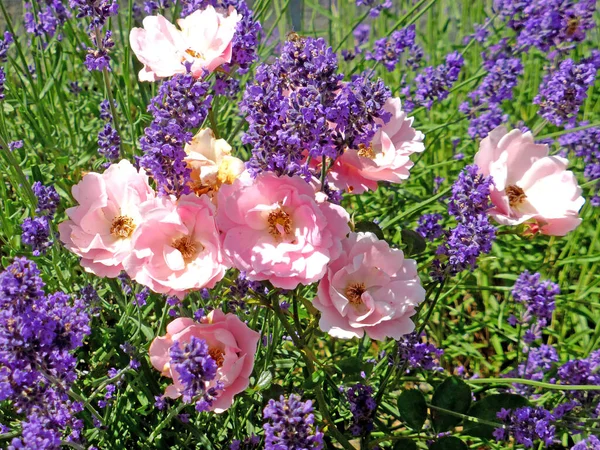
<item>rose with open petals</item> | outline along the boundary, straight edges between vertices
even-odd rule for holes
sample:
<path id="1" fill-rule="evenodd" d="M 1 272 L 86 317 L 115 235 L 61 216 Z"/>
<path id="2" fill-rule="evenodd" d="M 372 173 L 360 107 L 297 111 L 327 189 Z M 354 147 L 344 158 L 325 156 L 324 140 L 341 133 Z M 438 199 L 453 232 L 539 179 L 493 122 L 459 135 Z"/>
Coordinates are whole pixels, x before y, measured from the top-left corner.
<path id="1" fill-rule="evenodd" d="M 423 133 L 412 128 L 413 118 L 407 116 L 401 108 L 400 98 L 389 98 L 383 106 L 385 111 L 391 114 L 391 119 L 385 124 L 379 118 L 375 121 L 382 126 L 375 135 L 370 146 L 357 149 L 347 149 L 335 162 L 330 172 L 330 182 L 337 189 L 359 194 L 367 190 L 377 190 L 377 181 L 386 181 L 394 183 L 400 183 L 408 178 L 410 168 L 414 165 L 410 158 L 411 154 L 424 151 Z"/>
<path id="2" fill-rule="evenodd" d="M 387 337 L 396 339 L 415 330 L 411 318 L 415 313 L 415 307 L 425 299 L 425 292 L 418 277 L 416 261 L 409 259 L 405 259 L 402 250 L 390 248 L 386 241 L 380 240 L 372 233 L 352 233 L 342 243 L 343 249 L 341 255 L 329 264 L 326 275 L 319 283 L 317 295 L 312 304 L 321 312 L 320 327 L 324 331 L 335 337 L 347 339 L 361 337 L 366 333 L 373 340 L 383 340 Z"/>
<path id="3" fill-rule="evenodd" d="M 123 269 L 122 262 L 129 254 L 131 250 L 132 234 L 141 223 L 140 204 L 155 197 L 155 193 L 148 183 L 148 178 L 143 170 L 137 170 L 128 160 L 122 160 L 117 164 L 113 164 L 102 174 L 91 172 L 86 174 L 80 182 L 72 187 L 72 194 L 79 205 L 66 210 L 70 219 L 59 224 L 60 239 L 66 248 L 81 257 L 81 264 L 85 270 L 99 276 L 116 277 Z"/>
<path id="4" fill-rule="evenodd" d="M 222 382 L 224 387 L 219 393 L 210 409 L 218 413 L 225 411 L 232 405 L 234 396 L 247 388 L 254 364 L 255 354 L 260 335 L 251 329 L 234 314 L 225 314 L 219 310 L 214 310 L 199 323 L 189 318 L 177 318 L 167 326 L 167 332 L 165 336 L 155 338 L 150 347 L 149 352 L 152 365 L 165 376 L 173 379 L 173 384 L 167 387 L 165 395 L 171 398 L 178 398 L 183 388 L 177 373 L 171 366 L 170 361 L 169 350 L 176 341 L 182 346 L 187 343 L 194 337 L 205 340 L 209 348 L 209 354 L 215 361 L 218 367 L 216 378 L 207 384 L 207 388 L 214 386 L 218 382 Z"/>
<path id="5" fill-rule="evenodd" d="M 191 185 L 192 189 L 197 195 L 206 194 L 213 196 L 222 184 L 232 184 L 235 179 L 241 175 L 245 168 L 243 161 L 231 155 L 231 147 L 226 140 L 215 138 L 213 131 L 209 128 L 205 128 L 200 130 L 193 138 L 191 142 L 185 146 L 185 151 L 187 155 L 185 159 L 188 166 L 191 170 Z"/>
<path id="6" fill-rule="evenodd" d="M 221 65 L 231 62 L 232 52 L 232 43 L 237 24 L 242 18 L 231 6 L 226 14 L 216 11 L 214 7 L 209 5 L 206 9 L 196 11 L 184 18 L 178 20 L 179 30 L 163 16 L 147 16 L 143 21 L 144 28 L 132 28 L 130 35 L 130 42 L 132 49 L 144 67 L 139 74 L 140 81 L 155 81 L 159 79 L 187 72 L 186 64 L 190 67 L 190 71 L 195 77 L 199 77 L 205 70 L 211 72 Z"/>
<path id="7" fill-rule="evenodd" d="M 133 236 L 131 253 L 123 262 L 123 266 L 130 277 L 134 280 L 158 293 L 183 297 L 187 291 L 213 287 L 224 276 L 226 268 L 223 262 L 223 257 L 215 221 L 215 208 L 207 196 L 198 197 L 192 194 L 183 196 L 176 200 L 172 197 L 164 197 L 156 198 L 143 204 L 140 211 L 141 221 Z"/>
<path id="8" fill-rule="evenodd" d="M 497 127 L 482 141 L 479 150 L 475 157 L 475 163 L 483 175 L 492 176 L 494 183 L 490 191 L 490 197 L 494 206 L 487 212 L 499 223 L 505 225 L 517 225 L 528 221 L 543 234 L 562 236 L 576 228 L 581 222 L 578 213 L 585 201 L 581 194 L 582 192 L 573 173 L 567 170 L 568 160 L 557 156 L 548 156 L 548 145 L 535 144 L 531 132 L 523 133 L 519 130 L 508 131 L 503 127 Z"/>
<path id="9" fill-rule="evenodd" d="M 314 188 L 298 176 L 279 176 L 265 171 L 252 180 L 249 176 L 239 178 L 231 185 L 224 185 L 219 189 L 217 222 L 222 235 L 224 251 L 237 269 L 244 271 L 250 280 L 270 280 L 274 286 L 286 289 L 293 289 L 300 283 L 306 285 L 319 280 L 325 273 L 327 264 L 341 252 L 341 241 L 349 231 L 348 222 L 349 216 L 342 207 L 327 202 L 322 193 L 316 194 Z"/>

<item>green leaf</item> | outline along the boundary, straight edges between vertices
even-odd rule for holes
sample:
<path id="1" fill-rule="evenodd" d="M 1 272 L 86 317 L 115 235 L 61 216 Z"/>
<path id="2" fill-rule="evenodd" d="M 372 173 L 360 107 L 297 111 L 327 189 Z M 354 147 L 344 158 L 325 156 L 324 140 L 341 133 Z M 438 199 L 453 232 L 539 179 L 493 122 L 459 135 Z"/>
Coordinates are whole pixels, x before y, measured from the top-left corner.
<path id="1" fill-rule="evenodd" d="M 425 399 L 422 393 L 418 389 L 405 390 L 398 398 L 397 405 L 402 420 L 411 428 L 416 431 L 420 431 L 427 417 L 427 407 Z"/>
<path id="2" fill-rule="evenodd" d="M 469 416 L 492 422 L 500 422 L 496 415 L 502 408 L 507 409 L 513 409 L 529 405 L 528 400 L 521 396 L 513 394 L 495 394 L 490 395 L 475 403 L 468 412 Z M 491 439 L 495 427 L 483 424 L 472 421 L 466 421 L 464 433 L 476 437 Z"/>
<path id="3" fill-rule="evenodd" d="M 433 443 L 429 448 L 429 450 L 467 450 L 468 448 L 466 444 L 459 439 L 455 437 L 445 437 L 438 440 Z"/>
<path id="4" fill-rule="evenodd" d="M 378 225 L 373 222 L 367 221 L 360 221 L 355 223 L 354 228 L 354 232 L 370 232 L 376 235 L 379 239 L 384 240 L 384 235 L 382 229 Z"/>
<path id="5" fill-rule="evenodd" d="M 442 384 L 438 386 L 433 395 L 432 401 L 432 405 L 461 414 L 466 414 L 471 404 L 471 391 L 464 381 L 457 377 L 453 376 L 445 380 Z M 432 409 L 433 424 L 435 429 L 440 432 L 449 430 L 461 422 L 461 418 L 438 411 Z"/>
<path id="6" fill-rule="evenodd" d="M 416 450 L 418 449 L 417 445 L 414 441 L 405 439 L 396 442 L 393 447 L 393 450 Z"/>
<path id="7" fill-rule="evenodd" d="M 271 371 L 265 370 L 267 371 L 262 372 L 259 378 L 256 386 L 258 390 L 261 390 L 267 388 L 271 383 L 273 379 L 273 375 Z"/>
<path id="8" fill-rule="evenodd" d="M 404 252 L 407 256 L 423 253 L 426 249 L 426 243 L 424 239 L 420 234 L 413 230 L 407 229 L 403 229 L 401 232 L 401 238 L 404 245 L 405 245 Z"/>

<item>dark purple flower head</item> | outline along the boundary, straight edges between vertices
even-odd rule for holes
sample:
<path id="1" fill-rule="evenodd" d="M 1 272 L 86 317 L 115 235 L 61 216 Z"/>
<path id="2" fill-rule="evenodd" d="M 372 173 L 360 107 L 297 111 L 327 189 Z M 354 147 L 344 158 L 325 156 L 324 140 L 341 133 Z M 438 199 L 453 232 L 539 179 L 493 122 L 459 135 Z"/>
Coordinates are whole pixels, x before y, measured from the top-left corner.
<path id="1" fill-rule="evenodd" d="M 34 256 L 39 256 L 45 253 L 48 247 L 50 247 L 53 243 L 50 238 L 50 224 L 48 216 L 38 216 L 40 217 L 26 218 L 21 225 L 22 233 L 21 239 L 22 243 L 31 247 Z"/>
<path id="2" fill-rule="evenodd" d="M 415 68 L 419 63 L 422 53 L 419 48 L 415 43 L 416 34 L 415 29 L 415 25 L 411 25 L 403 29 L 394 31 L 389 37 L 379 39 L 375 43 L 372 51 L 366 53 L 366 59 L 376 61 L 384 65 L 387 70 L 391 72 L 396 68 L 405 52 L 409 50 L 409 55 L 405 62 L 407 66 Z"/>
<path id="3" fill-rule="evenodd" d="M 257 450 L 261 441 L 260 436 L 253 435 L 247 438 L 242 441 L 236 439 L 232 441 L 229 450 Z"/>
<path id="4" fill-rule="evenodd" d="M 443 350 L 437 348 L 432 344 L 423 341 L 425 334 L 423 333 L 419 335 L 416 331 L 402 337 L 398 342 L 399 367 L 406 365 L 408 371 L 416 369 L 420 369 L 428 371 L 439 371 L 443 370 L 439 364 L 439 358 L 444 354 Z"/>
<path id="5" fill-rule="evenodd" d="M 358 7 L 365 6 L 370 8 L 369 15 L 374 18 L 378 17 L 381 14 L 382 10 L 392 8 L 393 4 L 391 0 L 356 0 L 356 4 Z"/>
<path id="6" fill-rule="evenodd" d="M 153 117 L 153 122 L 145 129 L 144 136 L 140 141 L 144 154 L 140 159 L 140 165 L 149 171 L 157 184 L 161 194 L 169 194 L 182 195 L 190 192 L 188 184 L 191 172 L 184 160 L 186 155 L 184 149 L 185 144 L 191 141 L 194 131 L 203 123 L 207 115 L 212 97 L 208 95 L 209 83 L 195 78 L 190 74 L 176 76 L 163 82 L 159 88 L 157 96 L 153 98 L 148 108 Z"/>
<path id="7" fill-rule="evenodd" d="M 422 216 L 418 219 L 418 226 L 416 230 L 418 233 L 426 239 L 432 241 L 440 237 L 444 234 L 444 231 L 440 223 L 439 223 L 443 218 L 441 214 L 433 213 L 435 214 L 426 214 Z"/>
<path id="8" fill-rule="evenodd" d="M 172 0 L 148 0 L 144 2 L 144 11 L 149 15 L 154 15 L 157 11 L 161 10 L 165 10 L 165 9 L 170 7 L 175 2 Z"/>
<path id="9" fill-rule="evenodd" d="M 408 97 L 405 103 L 405 109 L 410 110 L 417 106 L 423 106 L 430 110 L 435 101 L 441 101 L 447 98 L 449 90 L 458 79 L 461 70 L 464 64 L 464 60 L 460 53 L 456 51 L 447 55 L 445 63 L 440 65 L 427 67 L 415 77 L 413 84 L 415 87 L 414 91 L 408 86 L 401 91 Z"/>
<path id="10" fill-rule="evenodd" d="M 540 87 L 538 95 L 534 99 L 534 103 L 540 105 L 539 114 L 551 123 L 558 126 L 574 125 L 581 106 L 587 97 L 587 91 L 594 83 L 600 65 L 592 58 L 576 63 L 570 58 L 561 62 L 560 66 L 545 76 Z"/>
<path id="11" fill-rule="evenodd" d="M 571 450 L 600 450 L 600 439 L 594 435 L 590 435 L 588 438 L 581 441 L 572 447 L 571 446 Z"/>
<path id="12" fill-rule="evenodd" d="M 70 7 L 77 12 L 77 18 L 90 17 L 90 29 L 98 27 L 102 27 L 111 16 L 116 16 L 118 12 L 119 6 L 117 0 L 69 0 Z"/>
<path id="13" fill-rule="evenodd" d="M 169 350 L 171 365 L 177 372 L 179 376 L 179 380 L 183 388 L 182 394 L 184 402 L 189 403 L 197 400 L 200 396 L 204 401 L 204 397 L 207 392 L 207 383 L 211 381 L 215 378 L 217 371 L 217 362 L 210 356 L 208 344 L 203 340 L 193 336 L 189 342 L 182 345 L 176 341 Z"/>
<path id="14" fill-rule="evenodd" d="M 555 306 L 555 298 L 560 292 L 559 286 L 549 280 L 541 281 L 541 275 L 538 273 L 530 274 L 527 270 L 520 275 L 515 284 L 512 292 L 513 296 L 516 301 L 525 305 L 526 310 L 520 323 L 527 324 L 532 323 L 542 328 L 550 324 Z"/>
<path id="15" fill-rule="evenodd" d="M 99 42 L 95 34 L 92 34 L 92 40 L 95 46 L 94 48 L 89 48 L 84 64 L 89 71 L 102 71 L 105 69 L 111 71 L 110 64 L 109 52 L 115 45 L 112 39 L 112 33 L 109 29 Z"/>
<path id="16" fill-rule="evenodd" d="M 37 200 L 36 214 L 48 215 L 51 219 L 55 213 L 60 201 L 60 197 L 53 185 L 46 186 L 39 182 L 34 182 L 32 189 Z"/>
<path id="17" fill-rule="evenodd" d="M 98 133 L 98 153 L 110 161 L 115 161 L 119 159 L 120 155 L 120 145 L 121 141 L 119 135 L 110 122 L 105 124 L 104 128 Z"/>
<path id="18" fill-rule="evenodd" d="M 287 399 L 281 395 L 279 402 L 271 399 L 268 404 L 264 409 L 263 414 L 264 418 L 268 420 L 263 427 L 265 431 L 265 448 L 272 449 L 292 449 L 321 450 L 323 447 L 323 434 L 314 424 L 315 420 L 311 401 L 302 402 L 300 397 L 292 393 Z"/>
<path id="19" fill-rule="evenodd" d="M 36 2 L 36 15 L 33 11 L 33 7 L 31 2 L 25 2 L 25 8 L 24 19 L 25 29 L 27 33 L 37 36 L 41 36 L 45 35 L 49 38 L 54 37 L 58 29 L 65 21 L 71 17 L 71 13 L 62 0 L 45 0 Z M 61 36 L 57 35 L 59 41 Z"/>
<path id="20" fill-rule="evenodd" d="M 561 384 L 570 385 L 600 385 L 600 350 L 596 350 L 590 354 L 587 358 L 575 359 L 567 362 L 558 369 L 558 379 Z M 596 407 L 600 401 L 600 393 L 597 391 L 570 391 L 569 397 L 578 401 L 583 405 Z"/>
<path id="21" fill-rule="evenodd" d="M 373 391 L 372 387 L 359 383 L 354 385 L 346 390 L 346 397 L 350 405 L 350 410 L 353 416 L 352 423 L 350 430 L 353 436 L 361 436 L 369 434 L 373 429 L 373 423 L 374 415 L 377 405 L 373 397 Z"/>
<path id="22" fill-rule="evenodd" d="M 594 16 L 596 5 L 596 0 L 537 0 L 520 1 L 511 0 L 494 0 L 494 9 L 500 14 L 500 18 L 506 21 L 508 25 L 518 33 L 517 42 L 519 47 L 527 48 L 534 46 L 547 53 L 551 48 L 558 48 L 562 51 L 566 51 L 572 48 L 574 44 L 585 39 L 586 31 L 595 27 Z"/>
<path id="23" fill-rule="evenodd" d="M 554 441 L 555 435 L 554 416 L 548 411 L 541 407 L 524 407 L 513 410 L 502 409 L 496 416 L 505 423 L 505 428 L 497 428 L 494 432 L 494 438 L 498 441 L 507 441 L 514 437 L 515 442 L 531 449 L 536 441 L 541 440 L 545 445 L 549 445 Z"/>
<path id="24" fill-rule="evenodd" d="M 9 32 L 5 32 L 4 34 L 4 38 L 0 40 L 0 62 L 2 63 L 6 62 L 8 58 L 7 53 L 11 45 L 14 41 L 13 35 Z"/>

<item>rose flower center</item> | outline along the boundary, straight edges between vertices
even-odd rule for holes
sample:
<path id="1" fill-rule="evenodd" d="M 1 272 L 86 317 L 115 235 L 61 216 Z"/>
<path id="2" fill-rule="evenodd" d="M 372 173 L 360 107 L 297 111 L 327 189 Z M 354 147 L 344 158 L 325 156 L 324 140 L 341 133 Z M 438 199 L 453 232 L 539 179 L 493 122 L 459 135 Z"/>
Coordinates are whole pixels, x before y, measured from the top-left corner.
<path id="1" fill-rule="evenodd" d="M 513 207 L 517 206 L 523 203 L 527 197 L 524 192 L 523 189 L 515 185 L 507 186 L 505 191 L 508 196 L 510 206 Z"/>
<path id="2" fill-rule="evenodd" d="M 127 216 L 119 215 L 113 219 L 110 230 L 110 234 L 118 238 L 129 238 L 135 229 L 135 225 L 132 218 Z"/>
<path id="3" fill-rule="evenodd" d="M 367 146 L 364 144 L 359 144 L 359 146 L 358 155 L 364 157 L 371 159 L 375 159 L 375 154 L 371 145 Z"/>
<path id="4" fill-rule="evenodd" d="M 180 251 L 185 262 L 188 263 L 195 258 L 198 249 L 196 243 L 188 236 L 183 236 L 174 240 L 171 245 L 174 248 Z"/>
<path id="5" fill-rule="evenodd" d="M 209 350 L 209 355 L 215 362 L 219 368 L 222 367 L 224 360 L 224 351 L 216 347 L 210 347 Z"/>
<path id="6" fill-rule="evenodd" d="M 361 296 L 366 291 L 366 287 L 364 283 L 352 283 L 347 287 L 345 291 L 345 295 L 349 302 L 353 305 L 359 305 L 363 303 Z"/>
<path id="7" fill-rule="evenodd" d="M 285 236 L 291 234 L 291 219 L 288 213 L 287 213 L 280 208 L 279 209 L 270 213 L 268 217 L 269 232 L 272 236 L 277 237 Z"/>

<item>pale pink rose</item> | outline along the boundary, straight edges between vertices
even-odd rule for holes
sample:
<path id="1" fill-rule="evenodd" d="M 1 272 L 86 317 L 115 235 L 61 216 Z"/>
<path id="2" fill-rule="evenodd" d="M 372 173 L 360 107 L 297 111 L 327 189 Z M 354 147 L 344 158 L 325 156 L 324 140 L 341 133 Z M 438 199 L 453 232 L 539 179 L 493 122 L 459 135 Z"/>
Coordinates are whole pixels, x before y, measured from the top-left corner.
<path id="1" fill-rule="evenodd" d="M 144 28 L 132 28 L 130 35 L 130 46 L 144 67 L 139 74 L 140 81 L 154 81 L 158 79 L 188 72 L 184 63 L 190 64 L 191 73 L 197 78 L 206 70 L 212 72 L 218 67 L 231 61 L 232 53 L 232 43 L 237 23 L 241 20 L 241 16 L 231 6 L 226 14 L 216 11 L 214 7 L 209 5 L 205 10 L 198 10 L 186 17 L 178 20 L 179 30 L 174 25 L 161 15 L 145 17 L 143 21 Z"/>
<path id="2" fill-rule="evenodd" d="M 224 277 L 226 267 L 224 263 L 218 233 L 215 222 L 215 208 L 207 196 L 198 197 L 192 194 L 180 197 L 177 201 L 172 197 L 158 197 L 143 204 L 140 211 L 142 222 L 133 233 L 132 252 L 123 262 L 124 269 L 132 279 L 158 293 L 183 297 L 189 290 L 197 290 L 205 287 L 211 288 Z"/>
<path id="3" fill-rule="evenodd" d="M 322 195 L 317 196 L 313 187 L 298 176 L 279 176 L 265 172 L 252 179 L 248 176 L 242 176 L 231 185 L 222 185 L 218 193 L 218 207 L 217 222 L 222 234 L 224 251 L 238 270 L 245 271 L 250 280 L 268 280 L 278 287 L 291 290 L 300 283 L 306 285 L 319 280 L 325 273 L 328 262 L 338 256 L 341 250 L 341 241 L 349 231 L 348 223 L 349 217 L 343 208 L 325 201 Z"/>
<path id="4" fill-rule="evenodd" d="M 73 186 L 72 193 L 79 205 L 66 210 L 69 219 L 58 225 L 61 240 L 66 248 L 81 257 L 81 264 L 85 270 L 99 276 L 116 277 L 123 269 L 122 262 L 129 254 L 131 250 L 132 235 L 141 222 L 140 207 L 142 203 L 155 197 L 155 193 L 148 183 L 148 178 L 143 170 L 137 170 L 128 160 L 122 160 L 117 164 L 113 164 L 102 174 L 91 172 L 86 174 L 79 183 Z"/>
<path id="5" fill-rule="evenodd" d="M 487 212 L 501 225 L 516 225 L 529 221 L 537 223 L 536 227 L 542 234 L 562 236 L 576 228 L 582 222 L 577 213 L 585 202 L 582 192 L 573 173 L 567 170 L 568 160 L 557 156 L 548 156 L 548 145 L 535 144 L 531 132 L 523 133 L 519 129 L 508 132 L 505 127 L 497 127 L 482 141 L 479 150 L 475 157 L 475 163 L 482 174 L 493 178 L 494 185 L 489 193 L 494 206 Z"/>
<path id="6" fill-rule="evenodd" d="M 359 194 L 367 190 L 377 190 L 377 181 L 386 181 L 394 183 L 400 183 L 408 178 L 410 169 L 414 164 L 410 159 L 411 154 L 424 151 L 423 133 L 412 128 L 413 118 L 407 116 L 401 108 L 400 98 L 389 98 L 384 105 L 384 109 L 392 115 L 388 123 L 378 120 L 382 126 L 375 135 L 370 147 L 366 147 L 359 149 L 347 149 L 335 162 L 330 172 L 330 182 L 337 189 Z"/>
<path id="7" fill-rule="evenodd" d="M 238 158 L 231 156 L 231 146 L 223 139 L 216 139 L 213 132 L 209 127 L 201 130 L 194 136 L 190 144 L 186 144 L 185 151 L 187 155 L 185 160 L 188 166 L 191 170 L 191 185 L 192 189 L 197 195 L 206 194 L 213 196 L 222 184 L 230 184 L 244 172 L 245 166 L 243 161 Z"/>
<path id="8" fill-rule="evenodd" d="M 346 339 L 361 337 L 366 333 L 373 340 L 383 340 L 387 337 L 396 339 L 415 330 L 411 318 L 415 313 L 415 307 L 425 299 L 425 291 L 421 285 L 417 272 L 416 261 L 409 259 L 405 259 L 402 250 L 390 248 L 386 241 L 380 240 L 372 233 L 352 233 L 342 243 L 343 249 L 341 255 L 329 264 L 326 275 L 319 283 L 317 295 L 312 304 L 321 312 L 320 328 L 335 337 Z"/>
<path id="9" fill-rule="evenodd" d="M 216 362 L 218 366 L 217 374 L 214 380 L 207 384 L 207 388 L 214 386 L 219 381 L 223 383 L 224 387 L 210 409 L 220 414 L 233 404 L 233 397 L 246 389 L 249 385 L 249 378 L 253 369 L 256 350 L 260 335 L 251 329 L 235 315 L 230 313 L 225 314 L 219 310 L 214 310 L 199 323 L 189 318 L 177 318 L 167 326 L 167 332 L 165 336 L 155 338 L 149 349 L 149 353 L 152 365 L 164 376 L 172 378 L 173 384 L 167 387 L 164 395 L 171 398 L 178 398 L 181 394 L 182 386 L 177 373 L 170 365 L 169 350 L 176 341 L 182 346 L 190 341 L 192 337 L 205 340 L 209 348 L 209 353 Z"/>

